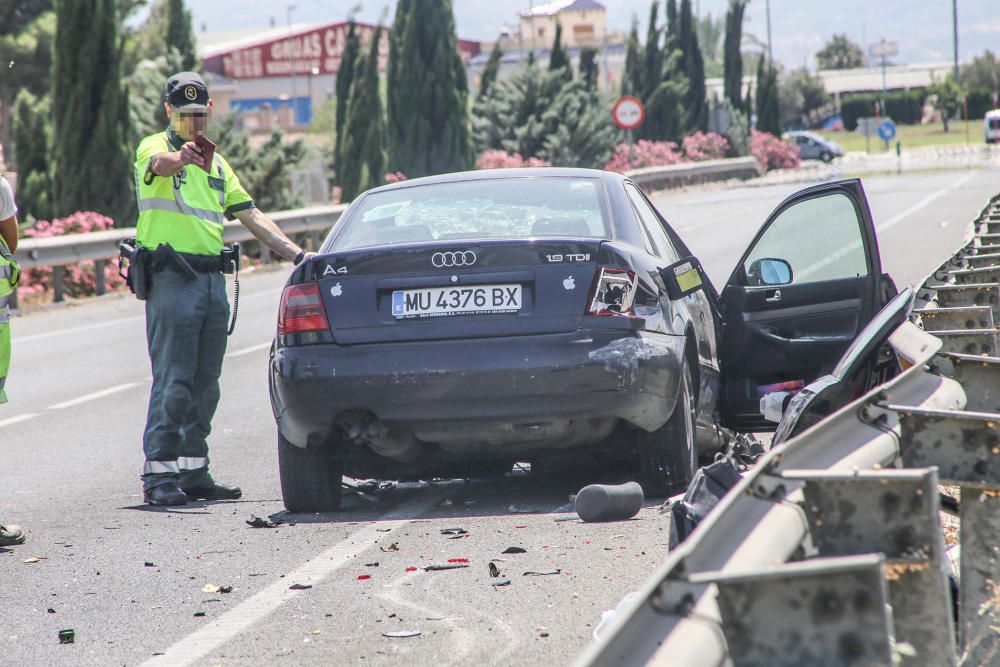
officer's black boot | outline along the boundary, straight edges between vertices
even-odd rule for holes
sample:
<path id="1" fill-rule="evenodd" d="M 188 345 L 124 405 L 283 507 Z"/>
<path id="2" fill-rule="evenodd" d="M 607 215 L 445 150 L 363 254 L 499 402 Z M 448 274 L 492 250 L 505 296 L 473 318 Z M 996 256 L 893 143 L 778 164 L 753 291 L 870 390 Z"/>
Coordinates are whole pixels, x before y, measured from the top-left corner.
<path id="1" fill-rule="evenodd" d="M 144 502 L 151 505 L 162 506 L 171 506 L 184 505 L 188 501 L 188 497 L 179 487 L 176 483 L 172 483 L 163 484 L 144 491 Z"/>
<path id="2" fill-rule="evenodd" d="M 241 489 L 237 486 L 224 485 L 211 479 L 209 483 L 201 486 L 185 488 L 183 491 L 186 496 L 191 499 L 204 500 L 234 500 L 239 499 L 242 495 Z"/>

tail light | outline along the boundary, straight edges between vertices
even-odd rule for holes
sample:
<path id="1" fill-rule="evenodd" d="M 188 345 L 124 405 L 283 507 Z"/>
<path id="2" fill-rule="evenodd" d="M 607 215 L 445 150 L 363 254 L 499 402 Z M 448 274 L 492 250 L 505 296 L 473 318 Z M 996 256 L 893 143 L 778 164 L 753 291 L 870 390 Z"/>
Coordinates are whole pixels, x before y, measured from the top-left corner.
<path id="1" fill-rule="evenodd" d="M 590 304 L 587 314 L 597 316 L 619 316 L 634 317 L 633 305 L 636 293 L 637 281 L 635 273 L 629 270 L 603 267 L 598 270 L 591 295 Z"/>
<path id="2" fill-rule="evenodd" d="M 317 282 L 309 282 L 287 286 L 283 291 L 280 303 L 278 319 L 278 334 L 281 335 L 310 332 L 330 329 Z"/>

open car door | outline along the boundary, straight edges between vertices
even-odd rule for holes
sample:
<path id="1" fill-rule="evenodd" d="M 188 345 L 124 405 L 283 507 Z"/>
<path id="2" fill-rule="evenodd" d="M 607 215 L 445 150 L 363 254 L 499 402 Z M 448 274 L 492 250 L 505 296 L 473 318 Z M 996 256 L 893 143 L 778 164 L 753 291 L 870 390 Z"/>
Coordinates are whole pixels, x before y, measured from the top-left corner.
<path id="1" fill-rule="evenodd" d="M 722 377 L 721 418 L 726 427 L 747 431 L 774 431 L 775 424 L 764 419 L 760 412 L 760 397 L 773 391 L 795 390 L 830 372 L 851 343 L 895 291 L 890 278 L 882 275 L 878 246 L 869 206 L 860 180 L 853 179 L 811 187 L 789 197 L 771 214 L 734 270 L 720 296 L 723 319 L 723 337 L 720 355 Z"/>

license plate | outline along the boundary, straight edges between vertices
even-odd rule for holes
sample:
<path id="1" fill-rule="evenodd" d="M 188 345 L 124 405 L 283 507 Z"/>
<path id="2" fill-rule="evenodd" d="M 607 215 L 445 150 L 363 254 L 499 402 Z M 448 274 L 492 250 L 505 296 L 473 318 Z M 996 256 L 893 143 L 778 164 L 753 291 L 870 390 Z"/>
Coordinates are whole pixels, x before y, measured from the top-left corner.
<path id="1" fill-rule="evenodd" d="M 392 313 L 395 318 L 436 317 L 469 314 L 494 314 L 518 312 L 522 306 L 522 285 L 508 285 L 444 287 L 404 290 L 394 291 L 392 295 Z"/>

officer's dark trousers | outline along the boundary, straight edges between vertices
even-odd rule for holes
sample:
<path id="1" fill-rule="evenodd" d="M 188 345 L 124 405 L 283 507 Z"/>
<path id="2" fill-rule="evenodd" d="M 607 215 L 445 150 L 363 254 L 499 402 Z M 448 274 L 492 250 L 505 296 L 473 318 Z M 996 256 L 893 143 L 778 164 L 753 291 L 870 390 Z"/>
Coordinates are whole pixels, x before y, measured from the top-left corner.
<path id="1" fill-rule="evenodd" d="M 207 438 L 220 396 L 219 380 L 226 348 L 229 307 L 223 273 L 198 273 L 196 280 L 191 281 L 170 267 L 152 275 L 152 283 L 146 303 L 147 338 L 153 379 L 143 443 L 146 462 L 142 478 L 145 491 L 168 482 L 176 482 L 183 488 L 201 487 L 210 484 Z"/>

